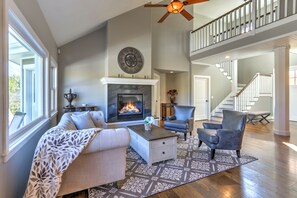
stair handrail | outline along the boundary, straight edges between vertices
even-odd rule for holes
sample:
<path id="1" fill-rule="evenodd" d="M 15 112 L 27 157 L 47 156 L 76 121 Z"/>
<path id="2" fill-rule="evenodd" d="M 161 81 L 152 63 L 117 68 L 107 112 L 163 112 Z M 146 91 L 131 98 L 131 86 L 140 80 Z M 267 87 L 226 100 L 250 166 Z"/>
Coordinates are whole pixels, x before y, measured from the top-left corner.
<path id="1" fill-rule="evenodd" d="M 243 88 L 239 93 L 237 93 L 235 97 L 239 97 L 246 89 L 259 75 L 260 77 L 260 73 L 256 73 L 256 74 Z"/>
<path id="2" fill-rule="evenodd" d="M 216 18 L 204 25 L 190 32 L 193 33 L 205 27 L 218 20 L 221 18 L 222 18 L 236 10 L 241 8 L 242 7 L 243 7 L 248 4 L 252 2 L 254 0 L 250 0 L 248 1 L 243 4 L 242 4 L 226 13 Z"/>

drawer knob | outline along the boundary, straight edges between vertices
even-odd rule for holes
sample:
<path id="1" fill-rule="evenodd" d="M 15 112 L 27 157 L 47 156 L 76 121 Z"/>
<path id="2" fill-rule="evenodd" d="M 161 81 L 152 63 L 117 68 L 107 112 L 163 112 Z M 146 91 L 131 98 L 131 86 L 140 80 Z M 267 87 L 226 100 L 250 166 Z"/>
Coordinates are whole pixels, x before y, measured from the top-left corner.
<path id="1" fill-rule="evenodd" d="M 165 144 L 165 142 L 162 143 Z"/>
<path id="2" fill-rule="evenodd" d="M 165 152 L 162 152 L 162 154 L 165 154 Z"/>

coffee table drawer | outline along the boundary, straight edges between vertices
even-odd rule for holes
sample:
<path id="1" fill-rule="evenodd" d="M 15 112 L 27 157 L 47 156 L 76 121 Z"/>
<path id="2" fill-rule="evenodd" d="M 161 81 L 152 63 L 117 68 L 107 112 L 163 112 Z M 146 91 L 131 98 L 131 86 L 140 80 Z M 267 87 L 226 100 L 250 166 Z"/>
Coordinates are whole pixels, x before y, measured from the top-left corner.
<path id="1" fill-rule="evenodd" d="M 154 149 L 151 150 L 152 154 L 152 163 L 161 161 L 174 158 L 176 157 L 173 154 L 173 147 L 171 146 L 163 146 L 165 147 L 161 147 Z"/>
<path id="2" fill-rule="evenodd" d="M 176 144 L 176 138 L 168 138 L 164 139 L 156 140 L 152 141 L 151 146 L 152 148 L 156 148 L 165 146 L 169 145 Z"/>

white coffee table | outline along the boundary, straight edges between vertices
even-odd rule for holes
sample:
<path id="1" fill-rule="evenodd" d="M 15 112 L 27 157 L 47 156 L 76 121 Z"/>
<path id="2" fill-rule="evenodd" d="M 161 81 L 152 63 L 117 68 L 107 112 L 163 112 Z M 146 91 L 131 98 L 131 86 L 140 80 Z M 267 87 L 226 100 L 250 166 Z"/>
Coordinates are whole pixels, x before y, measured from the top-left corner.
<path id="1" fill-rule="evenodd" d="M 143 123 L 140 125 L 135 125 L 127 127 L 130 132 L 131 140 L 130 145 L 150 166 L 154 163 L 171 159 L 177 159 L 177 135 L 169 131 L 159 127 L 153 125 L 151 131 L 145 131 Z"/>

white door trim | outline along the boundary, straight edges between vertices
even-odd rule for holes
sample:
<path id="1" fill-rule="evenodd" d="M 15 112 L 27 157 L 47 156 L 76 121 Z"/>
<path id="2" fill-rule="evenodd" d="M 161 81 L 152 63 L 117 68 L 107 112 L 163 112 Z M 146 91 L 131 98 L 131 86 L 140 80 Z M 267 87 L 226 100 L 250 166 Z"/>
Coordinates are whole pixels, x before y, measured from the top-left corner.
<path id="1" fill-rule="evenodd" d="M 208 99 L 209 97 L 208 102 L 208 120 L 210 120 L 211 114 L 211 78 L 210 76 L 200 75 L 193 75 L 193 96 L 192 100 L 194 105 L 195 105 L 195 99 L 196 91 L 195 78 L 199 78 L 208 79 Z"/>

